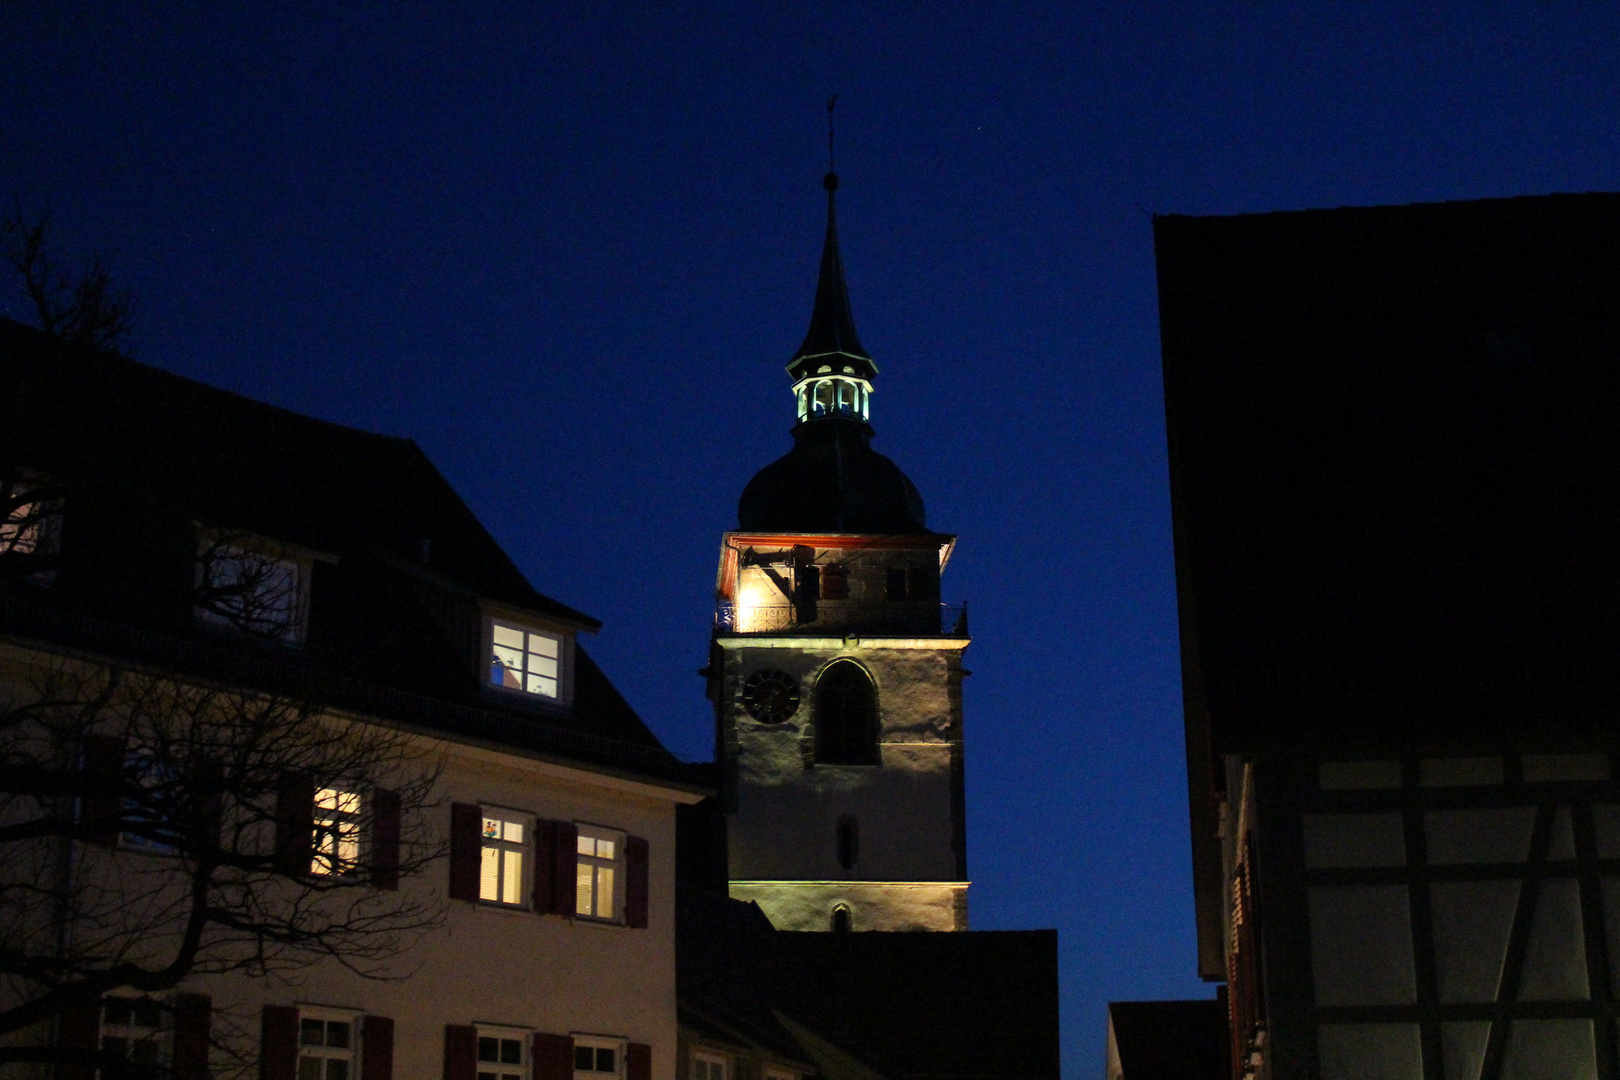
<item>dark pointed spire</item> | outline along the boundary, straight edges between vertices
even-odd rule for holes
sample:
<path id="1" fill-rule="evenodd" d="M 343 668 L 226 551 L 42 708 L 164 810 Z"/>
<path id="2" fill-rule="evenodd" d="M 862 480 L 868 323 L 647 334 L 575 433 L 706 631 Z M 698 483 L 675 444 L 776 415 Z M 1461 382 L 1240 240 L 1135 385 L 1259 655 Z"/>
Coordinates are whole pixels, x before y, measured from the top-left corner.
<path id="1" fill-rule="evenodd" d="M 813 311 L 807 335 L 789 365 L 789 371 L 798 379 L 814 373 L 816 365 L 803 365 L 804 360 L 836 353 L 848 358 L 862 360 L 872 369 L 860 372 L 862 378 L 870 378 L 876 369 L 859 340 L 853 320 L 840 253 L 836 227 L 835 198 L 838 182 L 837 173 L 830 172 L 825 175 L 823 185 L 828 194 L 828 211 L 827 226 Z"/>

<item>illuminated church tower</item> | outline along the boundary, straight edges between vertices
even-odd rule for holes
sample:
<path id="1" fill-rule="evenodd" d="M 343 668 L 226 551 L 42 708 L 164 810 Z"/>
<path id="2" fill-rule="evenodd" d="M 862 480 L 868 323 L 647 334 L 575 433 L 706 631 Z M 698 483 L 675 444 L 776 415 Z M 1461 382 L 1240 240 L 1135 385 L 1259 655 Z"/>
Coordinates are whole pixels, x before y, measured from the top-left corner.
<path id="1" fill-rule="evenodd" d="M 797 930 L 960 930 L 968 928 L 961 686 L 963 652 L 968 644 L 965 610 L 941 607 L 940 578 L 956 538 L 928 530 L 918 490 L 893 462 L 871 449 L 870 403 L 878 368 L 859 342 L 849 308 L 833 216 L 837 176 L 827 173 L 828 226 L 809 333 L 788 366 L 797 413 L 793 450 L 758 473 L 741 494 L 738 529 L 722 538 L 709 691 L 717 716 L 717 758 L 722 764 L 732 897 L 756 901 L 778 928 Z"/>

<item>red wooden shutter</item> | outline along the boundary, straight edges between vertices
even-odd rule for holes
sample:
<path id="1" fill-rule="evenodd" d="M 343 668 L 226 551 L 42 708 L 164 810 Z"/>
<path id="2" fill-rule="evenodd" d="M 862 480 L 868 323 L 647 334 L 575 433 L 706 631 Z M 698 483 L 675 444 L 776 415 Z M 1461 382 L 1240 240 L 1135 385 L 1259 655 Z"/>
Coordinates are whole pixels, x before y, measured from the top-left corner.
<path id="1" fill-rule="evenodd" d="M 642 837 L 629 836 L 626 843 L 626 890 L 625 913 L 626 925 L 633 928 L 646 928 L 648 924 L 649 898 L 650 851 L 648 841 Z"/>
<path id="2" fill-rule="evenodd" d="M 361 1042 L 362 1057 L 360 1080 L 392 1080 L 394 1032 L 394 1020 L 387 1017 L 367 1015 L 362 1019 Z"/>
<path id="3" fill-rule="evenodd" d="M 577 898 L 578 828 L 572 822 L 557 822 L 556 827 L 555 843 L 553 851 L 553 909 L 555 913 L 571 917 L 576 914 Z"/>
<path id="4" fill-rule="evenodd" d="M 541 820 L 535 823 L 535 845 L 533 899 L 536 912 L 543 914 L 557 913 L 555 883 L 556 860 L 555 851 L 558 822 Z"/>
<path id="5" fill-rule="evenodd" d="M 400 798 L 397 792 L 379 789 L 372 792 L 373 806 L 371 848 L 372 884 L 382 890 L 397 890 L 399 885 L 400 833 Z"/>
<path id="6" fill-rule="evenodd" d="M 298 1043 L 298 1015 L 295 1007 L 266 1005 L 262 1009 L 260 1064 L 260 1080 L 296 1080 Z"/>
<path id="7" fill-rule="evenodd" d="M 314 852 L 314 783 L 310 778 L 288 773 L 281 777 L 277 794 L 276 821 L 276 857 L 278 870 L 285 874 L 302 876 L 310 873 Z"/>
<path id="8" fill-rule="evenodd" d="M 477 1064 L 477 1029 L 469 1025 L 447 1025 L 445 1029 L 444 1052 L 444 1080 L 476 1080 Z"/>
<path id="9" fill-rule="evenodd" d="M 533 1080 L 574 1080 L 574 1046 L 572 1036 L 541 1033 L 536 1033 L 533 1038 Z"/>
<path id="10" fill-rule="evenodd" d="M 651 1048 L 648 1044 L 630 1042 L 627 1047 L 626 1058 L 626 1074 L 627 1080 L 651 1080 L 652 1069 Z"/>
<path id="11" fill-rule="evenodd" d="M 96 1052 L 99 1048 L 101 1009 L 99 1000 L 92 998 L 73 999 L 58 1016 L 57 1044 L 59 1048 L 88 1055 Z M 96 1066 L 89 1060 L 60 1062 L 57 1069 L 58 1080 L 93 1080 Z"/>
<path id="12" fill-rule="evenodd" d="M 172 1070 L 173 1080 L 206 1080 L 209 1075 L 209 1059 L 211 1016 L 211 998 L 206 995 L 191 993 L 178 993 L 175 999 L 175 1013 Z"/>
<path id="13" fill-rule="evenodd" d="M 482 815 L 479 805 L 455 803 L 451 808 L 450 865 L 449 896 L 453 899 L 476 901 L 479 897 Z"/>
<path id="14" fill-rule="evenodd" d="M 105 735 L 90 735 L 85 738 L 83 772 L 89 788 L 81 801 L 81 819 L 85 829 L 85 839 L 89 842 L 111 847 L 118 842 L 123 806 L 123 767 L 125 755 L 124 739 Z"/>

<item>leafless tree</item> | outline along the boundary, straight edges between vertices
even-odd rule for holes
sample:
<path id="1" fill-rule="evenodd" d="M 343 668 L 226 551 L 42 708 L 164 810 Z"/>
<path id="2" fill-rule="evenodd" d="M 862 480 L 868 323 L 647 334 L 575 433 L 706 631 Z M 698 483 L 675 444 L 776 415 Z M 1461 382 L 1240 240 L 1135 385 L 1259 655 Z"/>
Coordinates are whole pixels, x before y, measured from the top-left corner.
<path id="1" fill-rule="evenodd" d="M 52 252 L 49 209 L 31 214 L 25 211 L 20 194 L 15 198 L 12 212 L 0 224 L 0 239 L 4 244 L 6 259 L 19 276 L 21 285 L 33 306 L 41 330 L 66 344 L 122 353 L 126 350 L 133 326 L 135 307 L 132 292 L 116 283 L 107 257 L 92 251 L 83 265 L 65 264 Z"/>
<path id="2" fill-rule="evenodd" d="M 0 1063 L 69 1062 L 111 1078 L 128 1075 L 129 1063 L 112 1051 L 55 1045 L 48 1021 L 85 1013 L 112 990 L 157 995 L 193 976 L 235 972 L 261 977 L 332 962 L 371 979 L 402 977 L 401 955 L 444 917 L 440 902 L 398 886 L 443 853 L 425 812 L 435 805 L 438 759 L 430 744 L 396 729 L 334 716 L 305 700 L 73 660 L 57 660 L 32 666 L 0 713 Z"/>

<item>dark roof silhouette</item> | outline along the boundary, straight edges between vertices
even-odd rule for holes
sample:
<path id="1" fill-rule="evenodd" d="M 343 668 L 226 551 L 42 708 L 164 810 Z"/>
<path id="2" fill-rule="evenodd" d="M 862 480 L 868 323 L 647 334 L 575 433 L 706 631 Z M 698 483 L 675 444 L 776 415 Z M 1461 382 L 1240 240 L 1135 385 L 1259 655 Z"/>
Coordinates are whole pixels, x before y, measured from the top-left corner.
<path id="1" fill-rule="evenodd" d="M 790 933 L 775 930 L 756 905 L 732 900 L 682 883 L 678 898 L 677 949 L 678 994 L 683 1008 L 722 1030 L 786 1056 L 810 1057 L 786 1024 L 799 1024 L 885 1076 L 921 1080 L 1030 1080 L 1059 1077 L 1057 931 Z"/>
<path id="2" fill-rule="evenodd" d="M 1109 1019 L 1124 1080 L 1229 1080 L 1231 1073 L 1225 1004 L 1215 999 L 1108 1003 Z"/>
<path id="3" fill-rule="evenodd" d="M 1620 194 L 1588 194 L 1155 221 L 1176 552 L 1189 725 L 1208 725 L 1216 754 L 1274 745 L 1432 743 L 1602 736 L 1620 694 L 1620 362 Z"/>
<path id="4" fill-rule="evenodd" d="M 489 600 L 590 632 L 600 625 L 595 619 L 536 591 L 415 443 L 309 418 L 107 353 L 68 348 L 32 328 L 0 318 L 0 453 L 8 465 L 49 475 L 67 488 L 60 569 L 49 589 L 12 581 L 0 588 L 0 628 L 218 676 L 242 679 L 495 742 L 635 771 L 677 778 L 685 774 L 584 651 L 576 651 L 574 704 L 565 709 L 483 695 L 480 600 Z M 255 535 L 317 552 L 304 648 L 222 641 L 198 628 L 192 605 L 199 526 Z"/>

